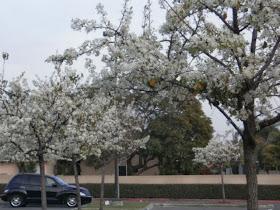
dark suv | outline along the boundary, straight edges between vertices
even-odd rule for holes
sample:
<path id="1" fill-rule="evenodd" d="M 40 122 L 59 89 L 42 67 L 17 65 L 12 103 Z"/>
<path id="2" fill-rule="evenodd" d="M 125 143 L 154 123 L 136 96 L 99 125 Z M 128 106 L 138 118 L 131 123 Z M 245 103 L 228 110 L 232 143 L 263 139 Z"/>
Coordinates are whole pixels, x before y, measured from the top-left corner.
<path id="1" fill-rule="evenodd" d="M 41 202 L 41 189 L 40 174 L 18 174 L 12 178 L 6 187 L 4 192 L 1 196 L 2 201 L 9 201 L 12 207 L 21 207 L 25 206 L 29 203 L 37 203 Z M 76 197 L 77 193 L 77 188 L 74 186 L 67 183 L 60 178 L 55 176 L 46 175 L 46 191 L 47 201 L 50 203 L 66 203 L 68 207 L 74 207 L 77 205 L 77 201 Z M 87 189 L 80 187 L 80 191 L 81 199 L 82 204 L 90 203 L 92 201 L 92 197 Z"/>

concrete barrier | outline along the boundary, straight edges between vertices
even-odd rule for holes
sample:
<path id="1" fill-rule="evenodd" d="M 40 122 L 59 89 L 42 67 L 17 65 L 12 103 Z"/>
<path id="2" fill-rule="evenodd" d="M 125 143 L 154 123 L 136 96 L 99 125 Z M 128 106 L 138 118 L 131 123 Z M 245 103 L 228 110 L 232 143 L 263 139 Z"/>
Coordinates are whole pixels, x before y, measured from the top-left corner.
<path id="1" fill-rule="evenodd" d="M 221 184 L 221 176 L 219 175 L 160 175 L 154 176 L 120 176 L 119 179 L 120 184 Z M 280 174 L 258 174 L 258 185 L 280 185 Z M 245 175 L 225 175 L 224 180 L 225 184 L 246 184 L 246 179 Z M 97 184 L 101 183 L 101 175 L 84 175 L 83 176 L 79 176 L 79 180 L 81 184 L 88 183 L 92 183 Z M 9 175 L 0 175 L 0 184 L 4 184 L 8 183 L 13 176 Z M 74 183 L 74 176 L 58 176 L 67 182 Z M 114 183 L 114 175 L 105 175 L 105 183 Z"/>
<path id="2" fill-rule="evenodd" d="M 156 176 L 120 176 L 118 181 L 122 184 L 221 184 L 221 175 L 158 175 Z M 261 185 L 280 185 L 280 175 L 272 174 L 266 175 L 258 175 L 258 183 Z M 246 184 L 246 179 L 245 175 L 224 175 L 224 184 Z M 101 176 L 88 175 L 86 176 L 79 176 L 80 183 L 101 183 Z M 60 176 L 61 178 L 70 183 L 74 183 L 74 177 L 70 176 Z M 105 183 L 114 183 L 114 176 L 108 175 L 105 178 Z"/>

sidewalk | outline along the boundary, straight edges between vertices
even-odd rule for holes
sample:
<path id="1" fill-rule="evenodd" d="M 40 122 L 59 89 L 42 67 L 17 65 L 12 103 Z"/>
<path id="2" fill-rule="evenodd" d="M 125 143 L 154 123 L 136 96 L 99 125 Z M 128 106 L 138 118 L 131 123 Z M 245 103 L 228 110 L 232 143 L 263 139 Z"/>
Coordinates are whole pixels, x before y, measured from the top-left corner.
<path id="1" fill-rule="evenodd" d="M 131 198 L 133 199 L 126 198 L 122 198 L 119 200 L 130 202 L 128 201 L 135 202 L 150 202 L 150 204 L 144 209 L 146 210 L 170 208 L 174 208 L 175 207 L 179 209 L 181 209 L 178 207 L 185 208 L 188 206 L 188 208 L 196 207 L 201 209 L 210 208 L 214 209 L 225 208 L 241 209 L 245 208 L 247 204 L 247 200 L 231 200 L 227 199 L 224 203 L 222 199 L 175 199 L 153 198 L 149 198 L 151 199 L 143 198 L 144 199 L 136 198 Z M 267 209 L 276 210 L 280 209 L 280 200 L 259 200 L 259 209 Z M 104 201 L 111 201 L 114 199 L 104 199 Z M 98 201 L 101 199 L 97 198 L 96 198 L 92 200 Z"/>
<path id="2" fill-rule="evenodd" d="M 120 198 L 120 200 L 124 201 L 145 202 L 182 202 L 199 203 L 223 203 L 223 200 L 221 199 L 175 199 L 157 198 Z M 247 203 L 247 201 L 245 200 L 231 200 L 227 199 L 225 200 L 226 202 L 224 203 Z M 259 200 L 259 203 L 279 203 L 280 205 L 280 200 Z M 104 198 L 104 200 L 108 200 L 111 201 L 114 199 L 110 198 Z M 101 200 L 99 198 L 94 198 L 93 200 L 97 201 Z"/>

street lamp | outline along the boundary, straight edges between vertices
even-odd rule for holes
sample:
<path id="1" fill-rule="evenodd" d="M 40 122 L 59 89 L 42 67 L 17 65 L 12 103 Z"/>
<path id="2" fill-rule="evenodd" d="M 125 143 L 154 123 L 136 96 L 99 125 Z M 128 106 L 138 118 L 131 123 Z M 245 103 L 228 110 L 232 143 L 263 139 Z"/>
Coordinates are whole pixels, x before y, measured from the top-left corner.
<path id="1" fill-rule="evenodd" d="M 9 56 L 9 54 L 7 52 L 3 52 L 2 54 L 3 62 L 3 66 L 2 77 L 1 82 L 3 86 L 4 75 L 4 73 L 5 61 L 8 60 Z"/>
<path id="2" fill-rule="evenodd" d="M 8 60 L 9 54 L 7 52 L 3 52 L 2 55 L 2 56 L 4 60 Z"/>

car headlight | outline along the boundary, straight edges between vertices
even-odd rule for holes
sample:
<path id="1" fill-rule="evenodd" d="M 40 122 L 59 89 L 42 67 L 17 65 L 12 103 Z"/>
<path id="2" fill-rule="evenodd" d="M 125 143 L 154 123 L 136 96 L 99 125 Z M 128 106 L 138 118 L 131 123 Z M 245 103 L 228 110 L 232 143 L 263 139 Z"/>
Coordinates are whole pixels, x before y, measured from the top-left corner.
<path id="1" fill-rule="evenodd" d="M 81 196 L 86 196 L 85 193 L 81 192 L 80 193 Z"/>

